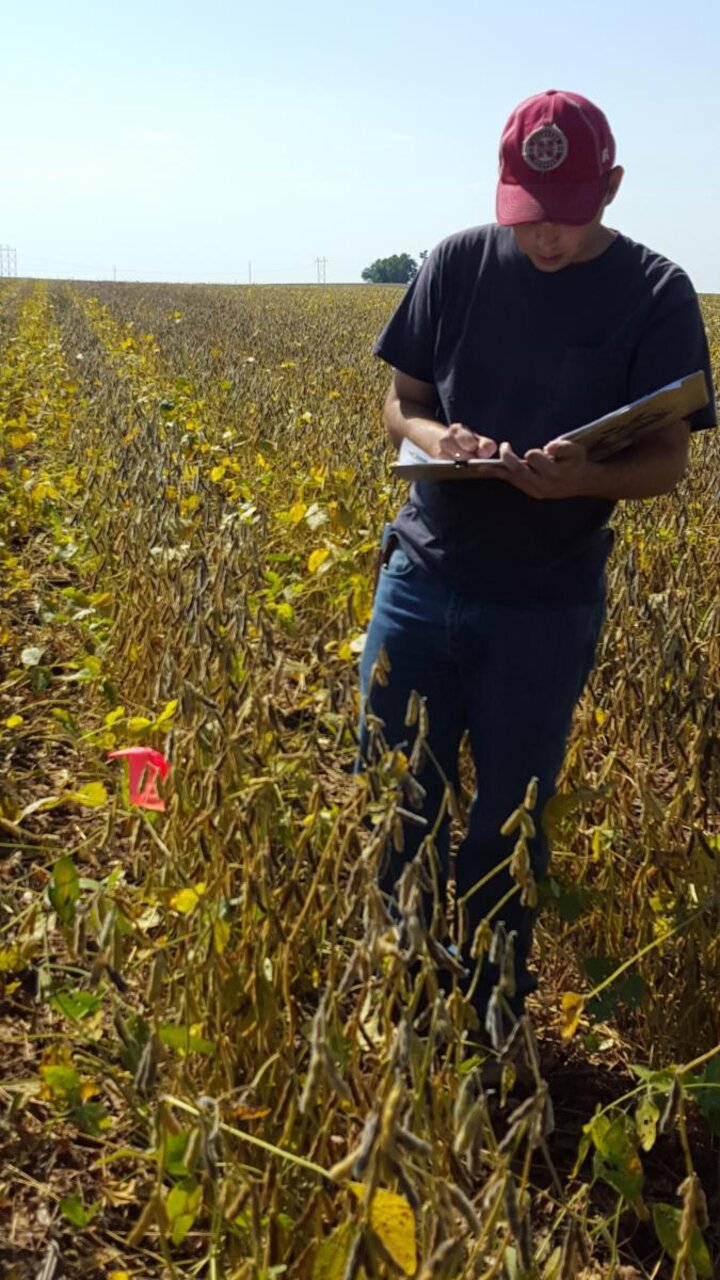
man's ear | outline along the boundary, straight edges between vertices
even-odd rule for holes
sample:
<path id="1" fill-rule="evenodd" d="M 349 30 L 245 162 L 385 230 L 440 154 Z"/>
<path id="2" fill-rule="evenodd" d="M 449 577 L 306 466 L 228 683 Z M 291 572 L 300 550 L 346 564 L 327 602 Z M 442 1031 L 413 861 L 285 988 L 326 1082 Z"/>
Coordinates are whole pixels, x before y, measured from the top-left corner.
<path id="1" fill-rule="evenodd" d="M 620 166 L 616 166 L 609 172 L 607 192 L 605 199 L 605 205 L 610 204 L 614 199 L 620 187 L 624 174 L 624 169 Z"/>

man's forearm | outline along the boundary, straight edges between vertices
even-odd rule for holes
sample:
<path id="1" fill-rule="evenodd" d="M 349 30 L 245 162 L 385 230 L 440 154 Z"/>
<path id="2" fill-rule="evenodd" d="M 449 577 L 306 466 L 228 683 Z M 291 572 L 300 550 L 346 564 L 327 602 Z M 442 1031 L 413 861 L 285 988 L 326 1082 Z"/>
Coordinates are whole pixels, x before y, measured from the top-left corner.
<path id="1" fill-rule="evenodd" d="M 667 431 L 650 434 L 635 445 L 604 462 L 589 464 L 587 471 L 587 496 L 611 499 L 643 499 L 670 492 L 684 475 L 687 467 L 689 430 L 684 423 L 679 423 Z"/>
<path id="2" fill-rule="evenodd" d="M 432 443 L 442 431 L 442 425 L 437 421 L 435 408 L 427 404 L 399 397 L 388 397 L 384 407 L 384 418 L 389 437 L 394 446 L 399 449 L 403 439 L 407 438 L 427 452 L 432 452 Z"/>

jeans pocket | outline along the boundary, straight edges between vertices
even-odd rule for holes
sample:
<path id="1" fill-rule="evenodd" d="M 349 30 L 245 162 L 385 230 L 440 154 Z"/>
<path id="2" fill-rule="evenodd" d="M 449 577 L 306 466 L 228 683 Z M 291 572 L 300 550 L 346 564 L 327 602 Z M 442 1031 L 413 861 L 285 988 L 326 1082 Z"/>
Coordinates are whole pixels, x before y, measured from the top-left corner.
<path id="1" fill-rule="evenodd" d="M 414 563 L 407 554 L 403 547 L 398 544 L 392 550 L 387 561 L 383 567 L 383 573 L 392 578 L 405 577 L 410 574 L 415 567 Z"/>

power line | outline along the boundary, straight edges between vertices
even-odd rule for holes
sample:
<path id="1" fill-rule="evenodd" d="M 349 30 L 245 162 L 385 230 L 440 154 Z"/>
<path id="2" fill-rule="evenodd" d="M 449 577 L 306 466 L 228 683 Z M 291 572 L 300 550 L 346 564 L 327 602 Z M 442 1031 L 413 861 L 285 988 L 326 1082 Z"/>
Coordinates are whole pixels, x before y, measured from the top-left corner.
<path id="1" fill-rule="evenodd" d="M 15 249 L 8 245 L 0 245 L 0 277 L 17 277 L 17 254 Z"/>
<path id="2" fill-rule="evenodd" d="M 41 278 L 48 278 L 43 268 L 50 270 L 52 278 L 72 278 L 96 282 L 104 281 L 148 283 L 239 283 L 241 273 L 231 270 L 222 274 L 215 270 L 204 276 L 198 271 L 193 273 L 195 280 L 179 279 L 177 274 L 146 267 L 134 267 L 124 264 L 115 264 L 101 265 L 23 253 L 22 264 L 25 274 L 32 277 L 42 273 Z M 328 258 L 320 255 L 313 259 L 280 260 L 267 262 L 247 259 L 247 284 L 261 283 L 310 283 L 315 279 L 318 284 L 327 284 Z M 302 261 L 315 263 L 315 276 L 307 266 L 303 268 Z M 347 278 L 352 281 L 354 274 L 351 270 Z"/>

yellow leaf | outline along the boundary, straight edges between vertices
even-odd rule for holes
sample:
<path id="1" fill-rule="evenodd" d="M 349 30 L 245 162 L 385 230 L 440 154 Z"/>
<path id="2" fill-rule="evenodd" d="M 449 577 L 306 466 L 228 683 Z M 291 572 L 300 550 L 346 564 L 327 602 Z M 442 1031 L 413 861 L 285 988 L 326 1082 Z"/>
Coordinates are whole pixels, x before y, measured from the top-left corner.
<path id="1" fill-rule="evenodd" d="M 403 751 L 398 749 L 393 753 L 393 763 L 395 775 L 402 778 L 409 770 L 409 761 L 408 757 Z"/>
<path id="2" fill-rule="evenodd" d="M 289 517 L 290 521 L 293 525 L 297 525 L 302 520 L 306 513 L 307 509 L 307 504 L 302 501 L 297 501 L 289 510 Z"/>
<path id="3" fill-rule="evenodd" d="M 413 1276 L 417 1267 L 417 1258 L 415 1234 L 415 1218 L 409 1202 L 401 1195 L 382 1189 L 376 1189 L 370 1208 L 370 1226 L 379 1237 L 393 1258 L 406 1275 Z M 366 1188 L 362 1183 L 350 1182 L 348 1187 L 361 1200 L 365 1200 Z"/>
<path id="4" fill-rule="evenodd" d="M 594 715 L 596 723 L 599 727 L 603 726 L 607 718 L 607 714 L 601 707 L 596 707 L 594 711 Z"/>
<path id="5" fill-rule="evenodd" d="M 125 709 L 124 706 L 119 706 L 115 708 L 104 717 L 104 722 L 107 727 L 111 727 L 124 717 L 125 713 Z"/>
<path id="6" fill-rule="evenodd" d="M 199 882 L 195 885 L 181 890 L 175 893 L 170 899 L 169 906 L 183 915 L 189 915 L 196 907 L 201 898 L 206 892 L 206 882 Z"/>
<path id="7" fill-rule="evenodd" d="M 24 723 L 23 715 L 15 714 L 8 717 L 5 721 L 5 727 L 12 730 Z"/>
<path id="8" fill-rule="evenodd" d="M 127 727 L 131 734 L 139 734 L 151 726 L 152 721 L 146 717 L 140 716 L 132 717 L 128 720 Z"/>
<path id="9" fill-rule="evenodd" d="M 108 801 L 108 796 L 107 791 L 103 783 L 97 781 L 88 783 L 79 790 L 68 793 L 67 798 L 84 807 L 95 808 L 103 806 Z"/>
<path id="10" fill-rule="evenodd" d="M 369 621 L 372 605 L 372 597 L 369 580 L 363 577 L 357 576 L 353 578 L 352 601 L 354 612 L 359 625 L 363 626 Z"/>
<path id="11" fill-rule="evenodd" d="M 221 918 L 217 918 L 213 924 L 213 937 L 215 950 L 217 954 L 222 955 L 226 949 L 230 936 L 230 926 L 228 922 Z"/>
<path id="12" fill-rule="evenodd" d="M 577 1029 L 585 1007 L 585 1000 L 582 996 L 572 992 L 562 994 L 561 1033 L 563 1039 L 568 1040 L 572 1038 Z"/>
<path id="13" fill-rule="evenodd" d="M 46 500 L 56 501 L 59 496 L 55 485 L 49 480 L 43 480 L 34 485 L 30 493 L 31 502 L 39 504 Z"/>
<path id="14" fill-rule="evenodd" d="M 162 725 L 174 717 L 178 704 L 178 699 L 171 699 L 165 706 L 157 718 L 156 725 Z"/>
<path id="15" fill-rule="evenodd" d="M 319 548 L 310 553 L 307 564 L 309 572 L 313 573 L 318 571 L 321 566 L 327 559 L 330 553 L 328 548 Z"/>
<path id="16" fill-rule="evenodd" d="M 108 1280 L 131 1280 L 131 1273 L 124 1270 L 121 1271 L 115 1270 L 109 1273 Z"/>
<path id="17" fill-rule="evenodd" d="M 225 473 L 225 469 L 224 465 L 219 465 L 211 469 L 210 476 L 211 481 L 218 483 L 224 478 Z"/>
<path id="18" fill-rule="evenodd" d="M 20 947 L 15 945 L 8 948 L 0 949 L 0 974 L 5 973 L 19 973 L 25 971 L 29 966 L 29 962 L 24 959 Z"/>
<path id="19" fill-rule="evenodd" d="M 635 1127 L 643 1151 L 650 1151 L 655 1143 L 658 1123 L 660 1119 L 660 1111 L 650 1096 L 646 1095 L 639 1103 L 635 1112 Z"/>

